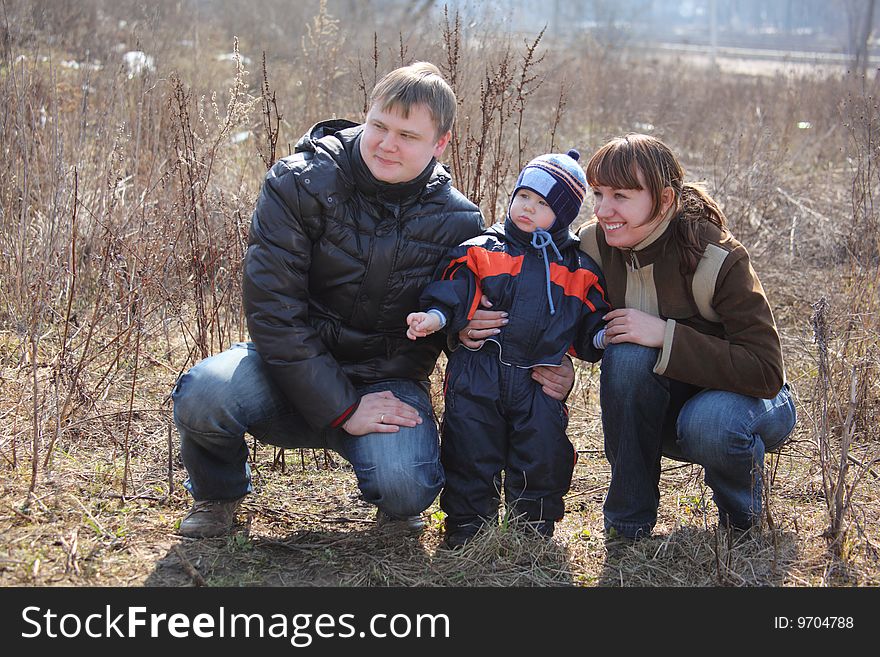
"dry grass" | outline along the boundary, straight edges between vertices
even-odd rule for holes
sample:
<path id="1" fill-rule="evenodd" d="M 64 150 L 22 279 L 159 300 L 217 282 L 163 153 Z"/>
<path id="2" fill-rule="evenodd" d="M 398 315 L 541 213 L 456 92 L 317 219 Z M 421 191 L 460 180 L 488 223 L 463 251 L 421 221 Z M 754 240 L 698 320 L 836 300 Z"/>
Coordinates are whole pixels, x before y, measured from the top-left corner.
<path id="1" fill-rule="evenodd" d="M 265 3 L 264 14 L 287 22 L 279 37 L 267 21 L 244 20 L 236 2 L 214 4 L 238 10 L 229 16 L 197 15 L 187 2 L 159 2 L 146 14 L 137 2 L 37 3 L 3 0 L 0 90 L 7 111 L 0 120 L 0 145 L 7 172 L 0 183 L 0 464 L 3 469 L 0 521 L 0 585 L 79 586 L 219 586 L 878 586 L 880 446 L 876 430 L 880 405 L 880 296 L 878 292 L 878 114 L 871 85 L 860 79 L 729 74 L 587 42 L 565 50 L 537 34 L 507 40 L 446 15 L 400 16 L 405 33 L 366 33 L 371 11 L 339 21 L 333 2 Z M 459 184 L 494 218 L 522 161 L 543 150 L 577 145 L 585 153 L 612 135 L 631 130 L 651 130 L 679 151 L 693 177 L 706 180 L 724 206 L 737 236 L 749 247 L 776 314 L 800 418 L 792 443 L 768 463 L 768 512 L 757 536 L 719 534 L 714 507 L 699 467 L 664 461 L 660 519 L 654 537 L 634 544 L 607 544 L 602 534 L 601 503 L 609 476 L 598 419 L 598 368 L 583 365 L 571 401 L 570 435 L 580 453 L 565 518 L 548 544 L 508 526 L 489 532 L 460 552 L 439 551 L 441 515 L 434 506 L 427 531 L 418 537 L 380 533 L 345 461 L 317 452 L 255 450 L 255 493 L 244 504 L 234 536 L 193 542 L 173 534 L 188 506 L 167 397 L 177 375 L 195 361 L 245 337 L 238 285 L 248 219 L 267 163 L 286 152 L 311 121 L 333 115 L 359 118 L 377 73 L 419 58 L 436 60 L 454 82 L 462 104 L 449 162 Z M 157 69 L 128 77 L 114 44 L 153 53 Z M 216 53 L 234 51 L 230 21 L 245 59 L 217 60 Z"/>
<path id="2" fill-rule="evenodd" d="M 664 460 L 660 519 L 654 537 L 633 544 L 606 542 L 602 530 L 601 503 L 610 472 L 601 450 L 593 393 L 574 400 L 572 434 L 581 455 L 566 502 L 568 513 L 549 543 L 510 526 L 485 532 L 463 550 L 449 553 L 440 547 L 442 520 L 436 505 L 429 510 L 429 526 L 420 537 L 375 528 L 373 508 L 359 499 L 355 478 L 346 462 L 318 451 L 287 451 L 283 470 L 272 447 L 259 447 L 253 468 L 256 491 L 240 509 L 235 535 L 196 541 L 176 537 L 174 527 L 191 502 L 179 483 L 185 475 L 172 450 L 172 493 L 168 496 L 168 411 L 141 414 L 132 438 L 130 495 L 125 499 L 119 494 L 124 458 L 98 427 L 58 447 L 53 470 L 33 496 L 28 494 L 28 469 L 12 470 L 4 480 L 0 529 L 4 537 L 0 579 L 4 585 L 191 586 L 198 582 L 187 569 L 190 565 L 209 586 L 875 586 L 880 584 L 875 549 L 880 508 L 876 486 L 865 485 L 853 510 L 857 526 L 845 560 L 831 557 L 824 533 L 828 524 L 815 448 L 803 423 L 792 445 L 767 465 L 772 475 L 768 506 L 774 529 L 766 527 L 755 536 L 718 532 L 714 508 L 698 467 Z M 595 387 L 595 377 L 585 370 L 581 385 Z"/>

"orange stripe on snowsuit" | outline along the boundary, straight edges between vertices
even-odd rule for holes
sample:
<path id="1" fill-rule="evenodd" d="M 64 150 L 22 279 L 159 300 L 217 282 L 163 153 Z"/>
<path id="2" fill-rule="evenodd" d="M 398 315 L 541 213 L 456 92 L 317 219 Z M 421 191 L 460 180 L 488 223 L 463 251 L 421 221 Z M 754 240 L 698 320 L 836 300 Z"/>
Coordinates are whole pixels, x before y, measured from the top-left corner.
<path id="1" fill-rule="evenodd" d="M 594 288 L 605 298 L 604 292 L 598 284 L 598 277 L 593 273 L 583 269 L 579 269 L 573 272 L 567 268 L 555 263 L 550 263 L 550 280 L 563 289 L 565 295 L 578 297 L 593 311 L 597 310 L 588 298 L 589 289 Z"/>
<path id="2" fill-rule="evenodd" d="M 505 274 L 516 276 L 521 272 L 524 256 L 512 256 L 506 253 L 498 251 L 490 251 L 480 247 L 470 247 L 467 254 L 468 260 L 468 267 L 476 274 L 479 279 Z"/>
<path id="3" fill-rule="evenodd" d="M 467 255 L 466 255 L 459 258 L 452 260 L 446 268 L 443 273 L 441 277 L 442 280 L 451 280 L 457 270 L 462 264 L 466 264 L 467 259 Z"/>
<path id="4" fill-rule="evenodd" d="M 495 251 L 490 251 L 478 246 L 473 246 L 468 248 L 465 255 L 452 261 L 445 269 L 442 276 L 443 280 L 452 279 L 459 268 L 465 264 L 479 282 L 488 277 L 506 274 L 512 276 L 517 276 L 522 269 L 523 256 L 511 256 L 506 253 Z M 481 296 L 480 284 L 477 284 L 475 294 L 469 305 L 467 318 L 472 319 L 475 312 L 478 308 Z"/>

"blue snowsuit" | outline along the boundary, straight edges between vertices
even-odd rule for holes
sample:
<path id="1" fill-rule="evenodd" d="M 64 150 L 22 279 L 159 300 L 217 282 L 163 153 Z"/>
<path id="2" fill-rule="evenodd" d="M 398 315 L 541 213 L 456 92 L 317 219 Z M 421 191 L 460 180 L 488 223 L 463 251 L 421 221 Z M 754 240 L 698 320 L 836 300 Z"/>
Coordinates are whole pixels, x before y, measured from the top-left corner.
<path id="1" fill-rule="evenodd" d="M 449 355 L 444 388 L 445 412 L 442 425 L 441 458 L 447 481 L 439 502 L 446 515 L 446 532 L 473 535 L 483 523 L 496 523 L 503 479 L 505 503 L 514 516 L 524 516 L 541 534 L 552 535 L 554 522 L 564 517 L 563 497 L 570 485 L 577 454 L 566 435 L 568 416 L 565 404 L 546 395 L 531 377 L 530 369 L 539 365 L 559 366 L 566 352 L 595 363 L 603 352 L 593 346 L 593 337 L 604 325 L 603 317 L 610 309 L 605 297 L 603 276 L 595 262 L 578 248 L 578 240 L 565 226 L 553 232 L 524 233 L 509 218 L 504 225 L 495 224 L 480 235 L 452 249 L 438 271 L 438 278 L 424 289 L 420 299 L 421 308 L 439 310 L 446 316 L 449 335 L 457 334 L 473 316 L 483 293 L 493 302 L 493 310 L 508 311 L 508 323 L 476 351 L 460 346 Z"/>

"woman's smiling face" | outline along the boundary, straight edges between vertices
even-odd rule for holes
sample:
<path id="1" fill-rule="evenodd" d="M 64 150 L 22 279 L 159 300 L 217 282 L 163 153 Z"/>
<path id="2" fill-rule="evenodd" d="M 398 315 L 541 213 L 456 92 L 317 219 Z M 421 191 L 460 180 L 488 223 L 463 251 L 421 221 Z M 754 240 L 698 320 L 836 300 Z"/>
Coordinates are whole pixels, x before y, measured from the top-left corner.
<path id="1" fill-rule="evenodd" d="M 638 171 L 638 177 L 642 189 L 617 189 L 601 185 L 592 187 L 594 202 L 594 213 L 604 233 L 606 241 L 610 246 L 621 248 L 632 248 L 648 237 L 663 219 L 663 212 L 652 217 L 654 203 L 653 198 L 647 187 L 642 173 Z"/>

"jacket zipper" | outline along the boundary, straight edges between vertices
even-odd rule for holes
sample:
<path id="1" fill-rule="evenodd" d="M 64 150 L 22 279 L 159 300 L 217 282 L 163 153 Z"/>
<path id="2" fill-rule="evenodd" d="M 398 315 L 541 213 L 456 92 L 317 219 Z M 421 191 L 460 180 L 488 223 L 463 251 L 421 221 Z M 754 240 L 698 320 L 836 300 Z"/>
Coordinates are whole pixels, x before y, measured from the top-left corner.
<path id="1" fill-rule="evenodd" d="M 636 275 L 634 279 L 638 286 L 638 310 L 644 310 L 646 306 L 645 287 L 640 271 L 641 267 L 639 263 L 634 249 L 630 249 L 628 252 L 630 260 L 630 265 L 633 271 Z"/>
<path id="2" fill-rule="evenodd" d="M 630 257 L 631 265 L 634 271 L 639 269 L 640 265 L 636 257 L 635 252 L 632 248 L 628 252 Z"/>

